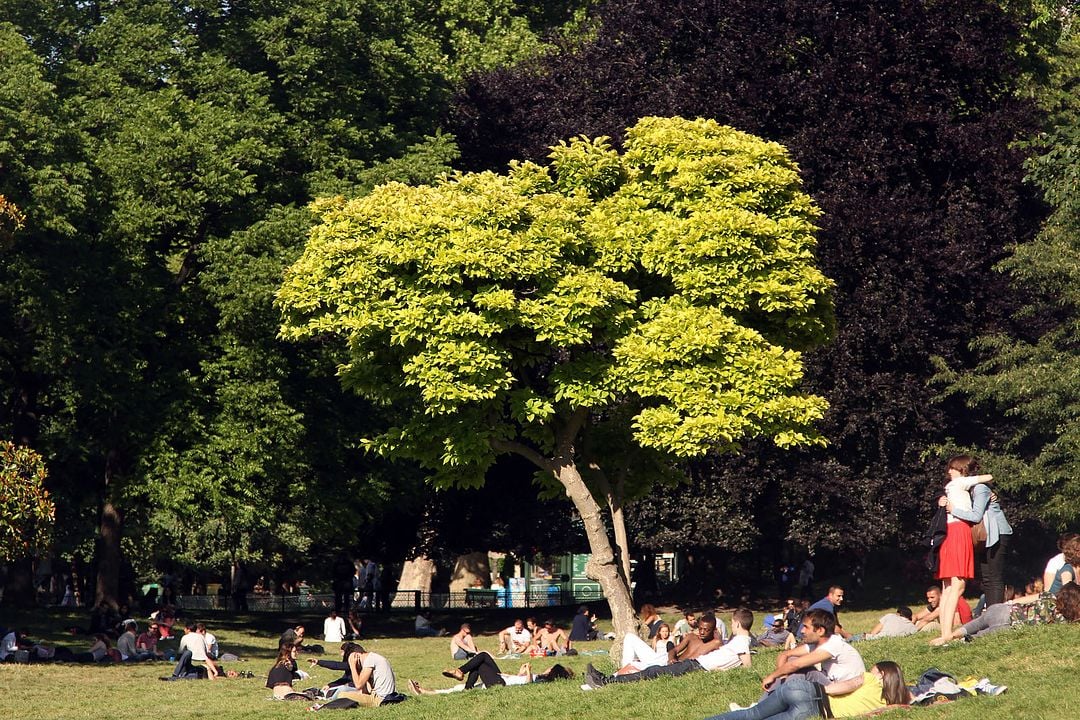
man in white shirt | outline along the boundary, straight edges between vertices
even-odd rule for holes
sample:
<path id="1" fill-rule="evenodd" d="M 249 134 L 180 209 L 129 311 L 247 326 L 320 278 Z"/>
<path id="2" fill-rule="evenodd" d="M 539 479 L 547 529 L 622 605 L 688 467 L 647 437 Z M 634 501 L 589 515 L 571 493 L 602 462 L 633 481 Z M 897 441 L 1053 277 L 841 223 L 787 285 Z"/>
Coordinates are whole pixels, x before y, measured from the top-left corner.
<path id="1" fill-rule="evenodd" d="M 379 654 L 367 651 L 361 646 L 357 646 L 357 650 L 348 656 L 347 660 L 354 690 L 339 692 L 336 697 L 352 699 L 363 706 L 378 706 L 388 697 L 396 692 L 395 676 L 392 668 L 387 659 Z"/>
<path id="2" fill-rule="evenodd" d="M 524 622 L 520 619 L 516 619 L 513 626 L 505 629 L 499 633 L 499 652 L 504 653 L 521 653 L 526 651 L 531 641 L 531 634 L 525 627 Z"/>
<path id="3" fill-rule="evenodd" d="M 651 679 L 663 676 L 677 676 L 696 671 L 728 670 L 740 666 L 747 667 L 751 666 L 749 629 L 753 624 L 753 613 L 747 609 L 741 608 L 732 613 L 732 638 L 725 644 L 718 647 L 719 639 L 716 635 L 716 619 L 710 612 L 698 619 L 697 634 L 699 642 L 694 643 L 690 652 L 679 656 L 687 659 L 673 660 L 677 650 L 671 651 L 673 661 L 666 665 L 654 665 L 637 672 L 611 676 L 606 676 L 596 670 L 590 663 L 586 665 L 585 682 L 590 688 L 598 688 L 611 683 L 625 683 Z"/>
<path id="4" fill-rule="evenodd" d="M 338 643 L 343 641 L 346 631 L 344 619 L 338 616 L 336 610 L 331 610 L 328 617 L 324 621 L 324 641 Z"/>
<path id="5" fill-rule="evenodd" d="M 191 663 L 196 662 L 202 662 L 205 668 L 206 676 L 210 679 L 215 679 L 219 674 L 219 669 L 213 659 L 208 655 L 206 641 L 206 629 L 204 623 L 199 623 L 193 626 L 188 624 L 185 632 L 178 645 L 178 661 L 171 678 L 161 678 L 174 680 L 185 679 L 199 679 L 203 674 Z"/>
<path id="6" fill-rule="evenodd" d="M 780 679 L 796 674 L 825 686 L 825 691 L 830 694 L 830 685 L 841 683 L 842 693 L 849 693 L 861 686 L 866 667 L 861 655 L 836 632 L 836 621 L 833 613 L 816 608 L 807 612 L 803 620 L 802 631 L 806 644 L 781 652 L 777 659 L 777 669 L 762 680 L 762 687 L 768 693 Z M 821 670 L 814 669 L 820 663 Z"/>

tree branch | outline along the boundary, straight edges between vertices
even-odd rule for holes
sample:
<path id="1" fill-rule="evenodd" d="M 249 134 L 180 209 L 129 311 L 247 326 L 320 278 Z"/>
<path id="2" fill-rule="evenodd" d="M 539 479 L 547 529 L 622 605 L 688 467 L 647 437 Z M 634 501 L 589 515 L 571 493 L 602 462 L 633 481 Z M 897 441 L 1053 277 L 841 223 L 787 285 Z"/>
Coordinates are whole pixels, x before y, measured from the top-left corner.
<path id="1" fill-rule="evenodd" d="M 542 470 L 551 471 L 553 470 L 551 462 L 537 451 L 528 446 L 516 441 L 498 440 L 491 440 L 492 447 L 497 451 L 507 453 L 514 453 L 530 461 Z"/>

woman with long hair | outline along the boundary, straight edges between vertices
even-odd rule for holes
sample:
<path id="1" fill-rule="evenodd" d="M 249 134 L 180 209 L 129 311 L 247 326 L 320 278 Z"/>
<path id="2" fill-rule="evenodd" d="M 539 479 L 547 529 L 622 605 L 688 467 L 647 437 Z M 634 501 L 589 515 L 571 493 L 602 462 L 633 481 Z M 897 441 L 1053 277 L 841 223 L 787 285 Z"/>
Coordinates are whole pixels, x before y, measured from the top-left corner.
<path id="1" fill-rule="evenodd" d="M 950 511 L 947 516 L 947 534 L 940 548 L 937 578 L 942 581 L 939 620 L 942 638 L 948 637 L 952 633 L 954 615 L 963 596 L 967 580 L 974 577 L 974 550 L 970 523 L 956 516 Z M 976 485 L 993 480 L 991 475 L 978 475 L 978 462 L 969 455 L 958 455 L 949 460 L 946 470 L 945 494 L 939 498 L 938 505 L 942 507 L 972 511 L 970 489 Z"/>
<path id="2" fill-rule="evenodd" d="M 824 686 L 798 676 L 789 676 L 777 687 L 754 706 L 715 716 L 707 720 L 766 720 L 773 718 L 788 720 L 804 720 L 819 716 L 827 701 L 833 717 L 853 717 L 894 705 L 908 705 L 911 699 L 900 667 L 893 661 L 880 661 L 856 680 L 839 682 Z M 840 694 L 848 687 L 853 688 L 844 694 Z"/>
<path id="3" fill-rule="evenodd" d="M 641 607 L 639 614 L 639 618 L 642 625 L 648 629 L 648 639 L 653 640 L 656 636 L 658 630 L 663 621 L 653 605 L 649 603 L 645 603 Z"/>

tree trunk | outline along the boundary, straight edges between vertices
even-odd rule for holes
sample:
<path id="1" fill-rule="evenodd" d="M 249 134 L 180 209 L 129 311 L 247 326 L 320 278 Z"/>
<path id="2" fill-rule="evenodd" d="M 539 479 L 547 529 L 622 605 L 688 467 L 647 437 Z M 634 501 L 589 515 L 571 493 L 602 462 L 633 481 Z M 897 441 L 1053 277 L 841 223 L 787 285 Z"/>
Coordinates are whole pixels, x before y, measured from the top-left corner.
<path id="1" fill-rule="evenodd" d="M 562 485 L 582 520 L 592 555 L 585 568 L 587 576 L 600 584 L 609 605 L 616 638 L 609 657 L 620 658 L 624 637 L 637 632 L 638 623 L 634 611 L 628 576 L 617 559 L 609 538 L 601 507 L 580 474 L 575 461 L 574 442 L 588 419 L 588 409 L 579 407 L 557 433 L 556 452 L 552 458 L 545 457 L 532 448 L 514 441 L 492 441 L 496 451 L 517 453 L 545 471 L 550 472 Z"/>
<path id="2" fill-rule="evenodd" d="M 619 553 L 619 559 L 625 580 L 629 583 L 631 578 L 631 565 L 623 502 L 624 492 L 624 480 L 621 473 L 617 473 L 614 485 L 609 482 L 603 469 L 595 462 L 589 461 L 589 468 L 595 475 L 600 491 L 604 496 L 611 514 L 616 546 Z"/>
<path id="3" fill-rule="evenodd" d="M 8 562 L 4 591 L 2 595 L 4 605 L 15 607 L 32 607 L 36 602 L 36 593 L 34 583 L 34 574 L 33 559 L 28 557 Z"/>
<path id="4" fill-rule="evenodd" d="M 450 592 L 464 592 L 470 588 L 476 587 L 477 581 L 486 589 L 491 583 L 491 571 L 487 552 L 483 551 L 462 555 L 457 558 L 450 580 Z"/>
<path id="5" fill-rule="evenodd" d="M 591 556 L 586 566 L 586 575 L 600 584 L 610 607 L 616 638 L 610 657 L 615 658 L 621 657 L 622 646 L 625 635 L 637 633 L 637 625 L 628 581 L 615 557 L 614 551 L 609 540 L 601 508 L 586 485 L 572 460 L 555 458 L 553 472 L 563 486 L 582 520 L 590 546 Z"/>
<path id="6" fill-rule="evenodd" d="M 97 561 L 97 577 L 95 595 L 95 606 L 103 606 L 118 607 L 119 578 L 121 561 L 121 516 L 119 510 L 107 499 L 103 504 L 101 515 L 99 542 L 96 555 Z"/>

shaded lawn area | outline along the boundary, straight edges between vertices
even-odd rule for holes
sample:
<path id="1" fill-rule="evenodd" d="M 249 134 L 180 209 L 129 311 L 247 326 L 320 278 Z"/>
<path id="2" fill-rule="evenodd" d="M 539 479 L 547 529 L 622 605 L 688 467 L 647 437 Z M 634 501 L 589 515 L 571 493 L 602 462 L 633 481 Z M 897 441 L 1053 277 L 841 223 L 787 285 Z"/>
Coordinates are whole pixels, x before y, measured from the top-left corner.
<path id="1" fill-rule="evenodd" d="M 172 663 L 120 665 L 0 665 L 0 717 L 28 720 L 70 718 L 144 720 L 148 717 L 237 719 L 309 717 L 305 703 L 271 701 L 264 685 L 279 633 L 292 620 L 270 615 L 204 618 L 224 649 L 247 659 L 229 667 L 255 672 L 255 679 L 161 683 L 157 677 L 171 673 Z M 999 697 L 975 697 L 941 706 L 889 712 L 886 717 L 986 720 L 990 718 L 1080 718 L 1080 625 L 1016 629 L 974 643 L 928 648 L 929 635 L 857 644 L 867 664 L 886 659 L 898 661 L 910 680 L 928 667 L 937 667 L 961 678 L 972 674 L 1010 687 Z M 401 705 L 350 712 L 377 713 L 380 717 L 461 720 L 465 718 L 520 718 L 534 720 L 598 718 L 699 719 L 725 710 L 731 700 L 744 705 L 758 698 L 760 678 L 774 668 L 776 651 L 763 650 L 753 657 L 753 667 L 721 673 L 695 673 L 681 677 L 583 692 L 580 680 L 528 687 L 514 687 L 411 699 Z M 409 638 L 412 616 L 399 615 L 395 620 L 377 620 L 364 646 L 389 658 L 396 672 L 399 691 L 407 692 L 406 679 L 417 679 L 430 688 L 449 687 L 453 682 L 439 675 L 450 664 L 447 638 Z M 89 645 L 85 638 L 66 635 L 62 629 L 74 623 L 72 614 L 41 610 L 33 615 L 4 614 L 1 625 L 24 625 L 32 637 L 66 645 L 79 652 Z M 496 650 L 496 633 L 508 623 L 507 616 L 470 616 L 480 649 Z M 884 611 L 842 613 L 845 627 L 856 632 L 868 630 Z M 580 675 L 589 661 L 609 672 L 614 665 L 605 654 L 558 659 Z M 435 623 L 455 630 L 463 616 L 435 616 Z M 336 672 L 317 668 L 311 686 L 337 678 Z M 321 632 L 321 618 L 303 618 L 311 637 Z M 504 672 L 515 672 L 524 659 L 499 661 Z M 582 651 L 607 649 L 609 642 L 581 643 Z M 557 659 L 532 659 L 534 670 L 549 668 Z M 764 613 L 755 613 L 758 624 Z"/>

